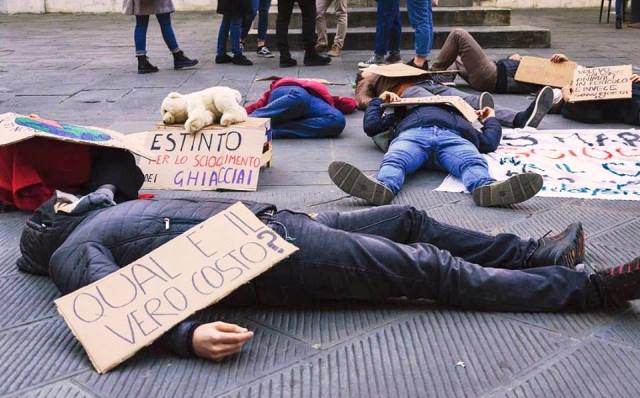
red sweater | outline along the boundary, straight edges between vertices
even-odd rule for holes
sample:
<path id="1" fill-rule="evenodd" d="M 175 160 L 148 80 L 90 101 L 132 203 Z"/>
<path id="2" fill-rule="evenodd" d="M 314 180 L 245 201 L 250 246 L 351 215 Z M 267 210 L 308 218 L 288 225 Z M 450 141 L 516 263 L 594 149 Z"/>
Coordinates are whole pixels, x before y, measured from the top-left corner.
<path id="1" fill-rule="evenodd" d="M 245 105 L 246 112 L 250 114 L 254 111 L 265 106 L 269 103 L 271 92 L 277 88 L 284 86 L 298 86 L 303 88 L 312 94 L 320 98 L 332 106 L 339 110 L 344 114 L 351 114 L 356 108 L 356 103 L 354 99 L 349 97 L 344 97 L 332 96 L 326 86 L 322 83 L 311 80 L 300 79 L 289 77 L 285 77 L 272 82 L 270 89 L 263 94 L 255 103 Z"/>

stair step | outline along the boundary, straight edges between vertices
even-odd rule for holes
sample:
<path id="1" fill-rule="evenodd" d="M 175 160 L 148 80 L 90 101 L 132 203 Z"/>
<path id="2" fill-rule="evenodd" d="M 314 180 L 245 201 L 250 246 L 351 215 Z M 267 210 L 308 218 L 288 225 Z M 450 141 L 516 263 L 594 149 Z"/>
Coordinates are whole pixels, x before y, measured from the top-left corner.
<path id="1" fill-rule="evenodd" d="M 474 0 L 439 0 L 438 5 L 442 7 L 468 7 L 474 4 Z M 348 0 L 348 4 L 349 8 L 354 7 L 376 7 L 376 0 Z M 406 0 L 400 0 L 400 6 L 406 6 Z"/>
<path id="2" fill-rule="evenodd" d="M 471 34 L 483 48 L 550 48 L 550 30 L 531 26 L 458 26 Z M 349 28 L 345 42 L 345 50 L 366 50 L 373 51 L 375 36 L 375 28 L 367 27 Z M 435 27 L 434 32 L 434 49 L 440 48 L 448 35 L 455 27 Z M 289 43 L 291 50 L 299 50 L 303 48 L 301 29 L 289 29 Z M 402 33 L 401 42 L 401 49 L 412 49 L 414 45 L 414 31 L 410 28 L 405 28 Z M 269 29 L 267 33 L 267 43 L 274 48 L 276 43 L 275 30 Z M 254 45 L 257 33 L 255 29 L 250 31 L 248 39 L 248 45 Z M 329 43 L 332 43 L 335 33 L 335 29 L 328 29 Z"/>
<path id="3" fill-rule="evenodd" d="M 506 8 L 480 7 L 438 7 L 433 9 L 433 18 L 435 26 L 481 26 L 485 25 L 506 26 L 510 25 L 511 10 Z M 348 22 L 349 28 L 354 27 L 374 27 L 376 24 L 376 7 L 363 7 L 361 8 L 350 8 L 348 11 Z M 301 28 L 302 24 L 301 12 L 298 8 L 294 8 L 289 27 L 294 29 Z M 269 15 L 269 29 L 275 29 L 277 12 L 277 9 L 271 9 Z M 406 7 L 401 8 L 402 25 L 405 27 L 410 27 Z M 327 25 L 335 28 L 336 18 L 331 8 L 329 13 L 327 13 Z M 257 27 L 257 17 L 254 21 L 254 27 Z"/>

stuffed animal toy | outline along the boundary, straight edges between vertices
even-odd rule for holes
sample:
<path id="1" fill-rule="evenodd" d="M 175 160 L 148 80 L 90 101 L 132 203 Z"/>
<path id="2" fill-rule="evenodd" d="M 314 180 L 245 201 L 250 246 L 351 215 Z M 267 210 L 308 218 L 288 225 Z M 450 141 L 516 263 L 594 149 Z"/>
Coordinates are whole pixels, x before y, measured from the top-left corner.
<path id="1" fill-rule="evenodd" d="M 191 133 L 195 133 L 201 130 L 206 126 L 219 122 L 224 127 L 247 120 L 247 113 L 241 105 L 242 97 L 239 91 L 223 86 L 218 86 L 185 95 L 175 92 L 168 94 L 163 101 L 161 107 L 162 120 L 166 124 L 172 124 L 183 123 L 186 130 Z"/>

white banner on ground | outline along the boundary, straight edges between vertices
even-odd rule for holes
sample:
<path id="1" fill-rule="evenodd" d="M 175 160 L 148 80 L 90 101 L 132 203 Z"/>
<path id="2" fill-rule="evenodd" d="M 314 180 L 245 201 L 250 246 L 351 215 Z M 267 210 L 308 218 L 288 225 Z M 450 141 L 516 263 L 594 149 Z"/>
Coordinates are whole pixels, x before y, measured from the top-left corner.
<path id="1" fill-rule="evenodd" d="M 501 144 L 496 152 L 484 155 L 489 163 L 490 175 L 500 181 L 511 175 L 526 172 L 534 172 L 544 176 L 544 186 L 538 195 L 542 197 L 565 197 L 622 200 L 640 200 L 640 130 L 555 130 L 539 131 L 522 129 L 512 130 L 505 128 Z M 436 190 L 451 192 L 465 192 L 465 188 L 459 179 L 449 175 Z"/>

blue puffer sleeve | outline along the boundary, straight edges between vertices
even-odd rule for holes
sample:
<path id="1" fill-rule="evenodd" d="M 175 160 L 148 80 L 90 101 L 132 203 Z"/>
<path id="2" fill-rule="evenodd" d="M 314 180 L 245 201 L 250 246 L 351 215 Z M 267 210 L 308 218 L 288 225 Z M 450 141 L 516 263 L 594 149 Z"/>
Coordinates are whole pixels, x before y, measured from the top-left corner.
<path id="1" fill-rule="evenodd" d="M 394 120 L 394 115 L 390 114 L 384 115 L 384 110 L 381 106 L 383 102 L 381 99 L 376 97 L 377 98 L 372 99 L 366 109 L 363 121 L 363 127 L 366 134 L 371 137 L 393 128 Z"/>
<path id="2" fill-rule="evenodd" d="M 498 147 L 501 139 L 502 133 L 502 128 L 498 120 L 494 117 L 489 117 L 491 118 L 486 119 L 482 128 L 482 134 L 479 135 L 479 153 L 487 153 L 494 152 Z"/>

